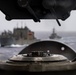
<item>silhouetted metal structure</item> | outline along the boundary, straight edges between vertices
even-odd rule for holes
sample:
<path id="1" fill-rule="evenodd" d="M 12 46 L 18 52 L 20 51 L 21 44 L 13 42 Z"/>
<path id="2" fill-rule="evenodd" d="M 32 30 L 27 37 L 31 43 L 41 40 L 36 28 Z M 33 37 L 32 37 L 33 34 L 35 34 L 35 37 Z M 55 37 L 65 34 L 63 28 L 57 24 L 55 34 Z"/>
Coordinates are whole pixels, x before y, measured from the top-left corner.
<path id="1" fill-rule="evenodd" d="M 76 53 L 72 48 L 67 45 L 60 42 L 54 41 L 39 41 L 41 42 L 37 42 L 30 45 L 24 48 L 18 55 L 14 55 L 13 57 L 8 60 L 4 61 L 0 61 L 0 74 L 3 75 L 25 75 L 23 74 L 29 75 L 27 74 L 32 75 L 30 74 L 37 75 L 35 74 L 42 75 L 51 75 L 49 74 L 54 75 L 75 75 L 76 73 Z"/>
<path id="2" fill-rule="evenodd" d="M 58 20 L 59 19 L 65 20 L 66 19 L 70 16 L 70 13 L 71 11 L 76 9 L 76 0 L 0 0 L 0 10 L 6 15 L 6 19 L 8 20 L 15 19 L 32 19 L 36 22 L 40 22 L 40 19 L 56 19 L 56 20 L 60 26 L 60 24 Z"/>

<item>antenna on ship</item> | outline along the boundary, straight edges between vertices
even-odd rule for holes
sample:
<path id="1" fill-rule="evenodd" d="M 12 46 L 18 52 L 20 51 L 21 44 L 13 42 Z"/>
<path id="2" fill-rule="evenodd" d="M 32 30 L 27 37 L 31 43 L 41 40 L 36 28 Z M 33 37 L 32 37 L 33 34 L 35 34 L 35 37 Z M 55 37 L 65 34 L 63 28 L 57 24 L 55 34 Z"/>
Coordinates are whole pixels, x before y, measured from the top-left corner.
<path id="1" fill-rule="evenodd" d="M 55 28 L 53 28 L 53 33 L 55 33 Z"/>

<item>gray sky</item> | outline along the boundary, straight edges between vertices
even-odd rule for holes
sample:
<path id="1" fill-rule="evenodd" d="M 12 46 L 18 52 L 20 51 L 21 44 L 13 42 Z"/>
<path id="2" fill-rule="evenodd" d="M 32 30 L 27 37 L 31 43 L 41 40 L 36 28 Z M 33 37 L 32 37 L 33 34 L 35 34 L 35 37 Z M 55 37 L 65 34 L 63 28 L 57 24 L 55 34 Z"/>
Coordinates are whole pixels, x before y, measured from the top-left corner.
<path id="1" fill-rule="evenodd" d="M 50 31 L 55 27 L 57 31 L 76 31 L 76 11 L 72 11 L 71 14 L 71 15 L 67 20 L 63 21 L 60 20 L 60 21 L 62 25 L 63 26 L 58 26 L 57 22 L 56 21 L 51 19 L 49 20 L 41 20 L 41 22 L 40 23 L 36 22 L 35 22 L 32 20 L 16 20 L 8 21 L 5 19 L 5 15 L 1 12 L 0 13 L 0 31 L 7 30 L 13 30 L 13 28 L 18 26 L 19 27 L 24 26 L 22 27 L 27 26 L 33 31 Z"/>

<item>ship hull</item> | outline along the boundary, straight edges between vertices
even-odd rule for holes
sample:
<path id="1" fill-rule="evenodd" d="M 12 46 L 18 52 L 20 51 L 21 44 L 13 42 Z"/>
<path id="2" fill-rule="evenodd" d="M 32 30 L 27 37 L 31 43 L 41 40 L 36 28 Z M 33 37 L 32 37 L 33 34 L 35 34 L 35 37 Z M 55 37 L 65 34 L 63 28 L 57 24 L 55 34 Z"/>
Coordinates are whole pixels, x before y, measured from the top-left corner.
<path id="1" fill-rule="evenodd" d="M 39 63 L 34 62 L 36 63 L 32 62 L 31 63 L 27 62 L 27 63 L 22 62 L 24 63 L 21 62 L 17 63 L 19 62 L 14 62 L 10 63 L 10 62 L 5 63 L 7 62 L 3 63 L 4 62 L 0 63 L 0 75 L 21 75 L 26 74 L 24 75 L 29 75 L 33 74 L 34 75 L 76 75 L 76 62 L 53 62 L 47 63 L 49 62 L 45 63 L 40 63 L 38 62 Z"/>
<path id="2" fill-rule="evenodd" d="M 11 38 L 6 37 L 8 38 L 0 38 L 1 47 L 2 47 L 13 44 L 14 43 L 14 39 L 10 37 Z"/>
<path id="3" fill-rule="evenodd" d="M 37 75 L 76 75 L 76 52 L 73 51 L 73 49 L 66 45 L 59 42 L 53 41 L 43 41 L 35 43 L 31 45 L 30 45 L 22 50 L 18 55 L 14 56 L 8 60 L 6 61 L 1 61 L 0 64 L 0 74 L 3 75 L 24 75 L 22 74 L 28 75 L 32 75 L 30 74 Z M 46 57 L 45 55 L 44 57 L 45 52 L 42 52 L 47 50 L 49 49 L 51 51 L 50 55 L 46 52 Z M 67 60 L 63 60 L 66 58 L 64 58 L 61 56 L 60 55 L 60 54 L 67 58 Z M 30 52 L 32 53 L 29 53 Z M 48 57 L 47 55 L 48 54 Z"/>

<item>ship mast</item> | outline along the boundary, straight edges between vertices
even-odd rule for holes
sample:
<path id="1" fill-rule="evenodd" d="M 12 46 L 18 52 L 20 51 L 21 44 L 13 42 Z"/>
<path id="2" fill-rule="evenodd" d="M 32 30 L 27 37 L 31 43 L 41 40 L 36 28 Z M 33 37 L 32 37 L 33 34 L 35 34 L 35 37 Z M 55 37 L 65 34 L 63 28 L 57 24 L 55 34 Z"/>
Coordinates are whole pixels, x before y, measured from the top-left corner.
<path id="1" fill-rule="evenodd" d="M 53 28 L 53 34 L 55 34 L 55 28 Z"/>

